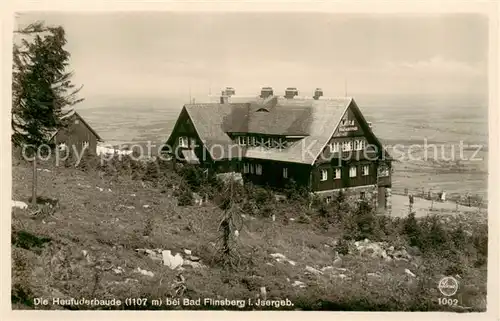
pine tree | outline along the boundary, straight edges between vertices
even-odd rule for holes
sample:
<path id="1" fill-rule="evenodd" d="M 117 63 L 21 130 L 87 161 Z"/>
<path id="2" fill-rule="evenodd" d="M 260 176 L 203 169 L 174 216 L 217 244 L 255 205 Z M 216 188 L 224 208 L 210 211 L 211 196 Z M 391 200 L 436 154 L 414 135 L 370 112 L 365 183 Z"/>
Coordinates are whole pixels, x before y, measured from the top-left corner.
<path id="1" fill-rule="evenodd" d="M 73 111 L 68 108 L 82 101 L 77 95 L 81 88 L 76 89 L 71 82 L 72 72 L 66 72 L 70 55 L 63 47 L 66 43 L 65 32 L 61 26 L 47 26 L 42 22 L 37 22 L 14 32 L 21 39 L 14 39 L 13 51 L 12 114 L 12 133 L 11 140 L 14 146 L 22 147 L 26 156 L 31 158 L 33 162 L 33 172 L 32 203 L 36 204 L 37 169 L 36 171 L 38 151 L 42 145 L 53 147 L 51 138 L 56 131 L 68 125 L 64 117 Z"/>

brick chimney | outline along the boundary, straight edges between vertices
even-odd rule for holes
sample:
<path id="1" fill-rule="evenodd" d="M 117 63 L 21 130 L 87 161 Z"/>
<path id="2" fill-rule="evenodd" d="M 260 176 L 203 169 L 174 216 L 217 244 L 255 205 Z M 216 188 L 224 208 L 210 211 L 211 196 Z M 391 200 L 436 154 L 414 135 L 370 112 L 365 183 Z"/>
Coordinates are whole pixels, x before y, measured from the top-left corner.
<path id="1" fill-rule="evenodd" d="M 314 94 L 313 98 L 316 100 L 320 99 L 318 98 L 321 97 L 323 96 L 323 90 L 320 88 L 316 88 Z"/>
<path id="2" fill-rule="evenodd" d="M 297 88 L 293 87 L 288 87 L 285 91 L 285 98 L 289 99 L 293 99 L 296 96 L 298 96 L 298 92 Z"/>
<path id="3" fill-rule="evenodd" d="M 234 95 L 235 95 L 235 89 L 232 87 L 227 87 L 226 86 L 225 91 L 226 96 L 230 97 Z"/>
<path id="4" fill-rule="evenodd" d="M 273 91 L 272 87 L 262 87 L 261 92 L 261 93 L 260 97 L 265 99 L 266 98 L 267 98 L 271 96 L 273 96 Z"/>
<path id="5" fill-rule="evenodd" d="M 222 90 L 221 93 L 220 100 L 220 104 L 227 104 L 229 101 L 229 96 L 227 95 L 225 90 Z"/>

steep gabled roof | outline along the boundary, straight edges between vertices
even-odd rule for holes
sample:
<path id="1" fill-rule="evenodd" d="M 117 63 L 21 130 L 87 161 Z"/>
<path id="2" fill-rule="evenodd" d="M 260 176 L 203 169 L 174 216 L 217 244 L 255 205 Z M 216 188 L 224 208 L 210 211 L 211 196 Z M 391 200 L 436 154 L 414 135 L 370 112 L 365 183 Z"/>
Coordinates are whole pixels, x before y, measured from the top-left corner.
<path id="1" fill-rule="evenodd" d="M 301 136 L 306 136 L 282 149 L 265 149 L 258 147 L 246 147 L 244 157 L 262 159 L 309 164 L 313 164 L 337 127 L 342 116 L 352 102 L 352 98 L 323 99 L 319 100 L 309 99 L 289 99 L 277 97 L 271 99 L 261 100 L 257 99 L 244 103 L 230 103 L 226 104 L 214 103 L 185 105 L 181 114 L 185 110 L 192 122 L 200 138 L 211 155 L 215 159 L 226 158 L 230 155 L 237 155 L 236 151 L 239 147 L 234 145 L 228 133 L 250 133 L 270 135 Z M 231 148 L 235 148 L 234 152 L 230 154 Z M 259 109 L 266 109 L 260 112 Z"/>
<path id="2" fill-rule="evenodd" d="M 97 140 L 102 142 L 103 141 L 102 139 L 97 133 L 75 110 L 72 110 L 72 111 L 64 115 L 61 119 L 66 119 L 76 117 L 96 136 Z M 61 130 L 57 130 L 53 132 L 51 136 L 51 139 L 55 138 L 53 137 Z"/>

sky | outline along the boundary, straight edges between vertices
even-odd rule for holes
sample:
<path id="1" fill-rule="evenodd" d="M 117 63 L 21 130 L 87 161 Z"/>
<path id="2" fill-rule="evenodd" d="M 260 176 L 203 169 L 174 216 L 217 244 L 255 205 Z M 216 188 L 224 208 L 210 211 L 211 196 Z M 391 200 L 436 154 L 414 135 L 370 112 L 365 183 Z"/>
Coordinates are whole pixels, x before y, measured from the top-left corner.
<path id="1" fill-rule="evenodd" d="M 424 15 L 384 15 L 317 13 L 216 13 L 170 12 L 102 13 L 30 13 L 21 13 L 18 19 L 19 26 L 39 19 L 53 25 L 62 25 L 65 29 L 68 42 L 66 48 L 71 54 L 70 67 L 74 72 L 73 83 L 84 86 L 81 95 L 88 97 L 109 96 L 116 97 L 203 97 L 210 93 L 215 94 L 226 86 L 235 87 L 237 95 L 257 94 L 262 86 L 272 86 L 278 94 L 288 87 L 298 87 L 300 95 L 310 96 L 316 87 L 322 87 L 326 96 L 339 96 L 361 94 L 441 94 L 446 95 L 487 93 L 488 23 L 487 17 L 470 14 Z"/>

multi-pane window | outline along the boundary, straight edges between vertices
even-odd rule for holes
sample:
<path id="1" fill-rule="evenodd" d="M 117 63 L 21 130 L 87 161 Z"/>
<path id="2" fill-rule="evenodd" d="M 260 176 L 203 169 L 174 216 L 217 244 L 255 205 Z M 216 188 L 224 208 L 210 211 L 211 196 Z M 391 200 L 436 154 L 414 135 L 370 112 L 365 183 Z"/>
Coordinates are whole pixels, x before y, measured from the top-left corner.
<path id="1" fill-rule="evenodd" d="M 363 150 L 364 146 L 364 141 L 362 140 L 355 140 L 354 145 L 354 149 L 357 150 Z"/>
<path id="2" fill-rule="evenodd" d="M 249 167 L 250 165 L 250 173 L 253 174 L 254 172 L 254 164 L 250 164 Z"/>
<path id="3" fill-rule="evenodd" d="M 365 176 L 369 175 L 369 165 L 363 165 L 362 168 L 362 175 Z"/>
<path id="4" fill-rule="evenodd" d="M 339 152 L 340 150 L 340 143 L 338 142 L 332 142 L 330 145 L 330 149 L 332 153 Z"/>
<path id="5" fill-rule="evenodd" d="M 262 175 L 262 165 L 260 164 L 256 164 L 256 168 L 255 173 L 258 175 Z"/>
<path id="6" fill-rule="evenodd" d="M 333 178 L 336 179 L 340 179 L 341 177 L 341 169 L 339 168 L 335 168 L 334 171 Z"/>
<path id="7" fill-rule="evenodd" d="M 345 151 L 351 151 L 353 148 L 353 142 L 351 141 L 347 141 L 342 143 L 342 150 Z"/>
<path id="8" fill-rule="evenodd" d="M 238 144 L 240 145 L 244 145 L 242 146 L 246 145 L 248 140 L 246 136 L 239 136 L 238 139 Z"/>
<path id="9" fill-rule="evenodd" d="M 283 168 L 283 176 L 284 178 L 288 178 L 288 168 Z"/>
<path id="10" fill-rule="evenodd" d="M 244 163 L 243 166 L 243 172 L 246 173 L 244 174 L 249 173 L 249 165 L 248 163 Z"/>
<path id="11" fill-rule="evenodd" d="M 187 148 L 188 146 L 188 138 L 183 136 L 184 137 L 179 137 L 179 146 L 183 148 Z"/>
<path id="12" fill-rule="evenodd" d="M 326 181 L 328 178 L 328 171 L 326 169 L 322 169 L 321 172 L 321 181 Z"/>
<path id="13" fill-rule="evenodd" d="M 356 166 L 351 166 L 349 169 L 349 176 L 352 177 L 356 177 L 357 175 L 357 170 Z"/>

